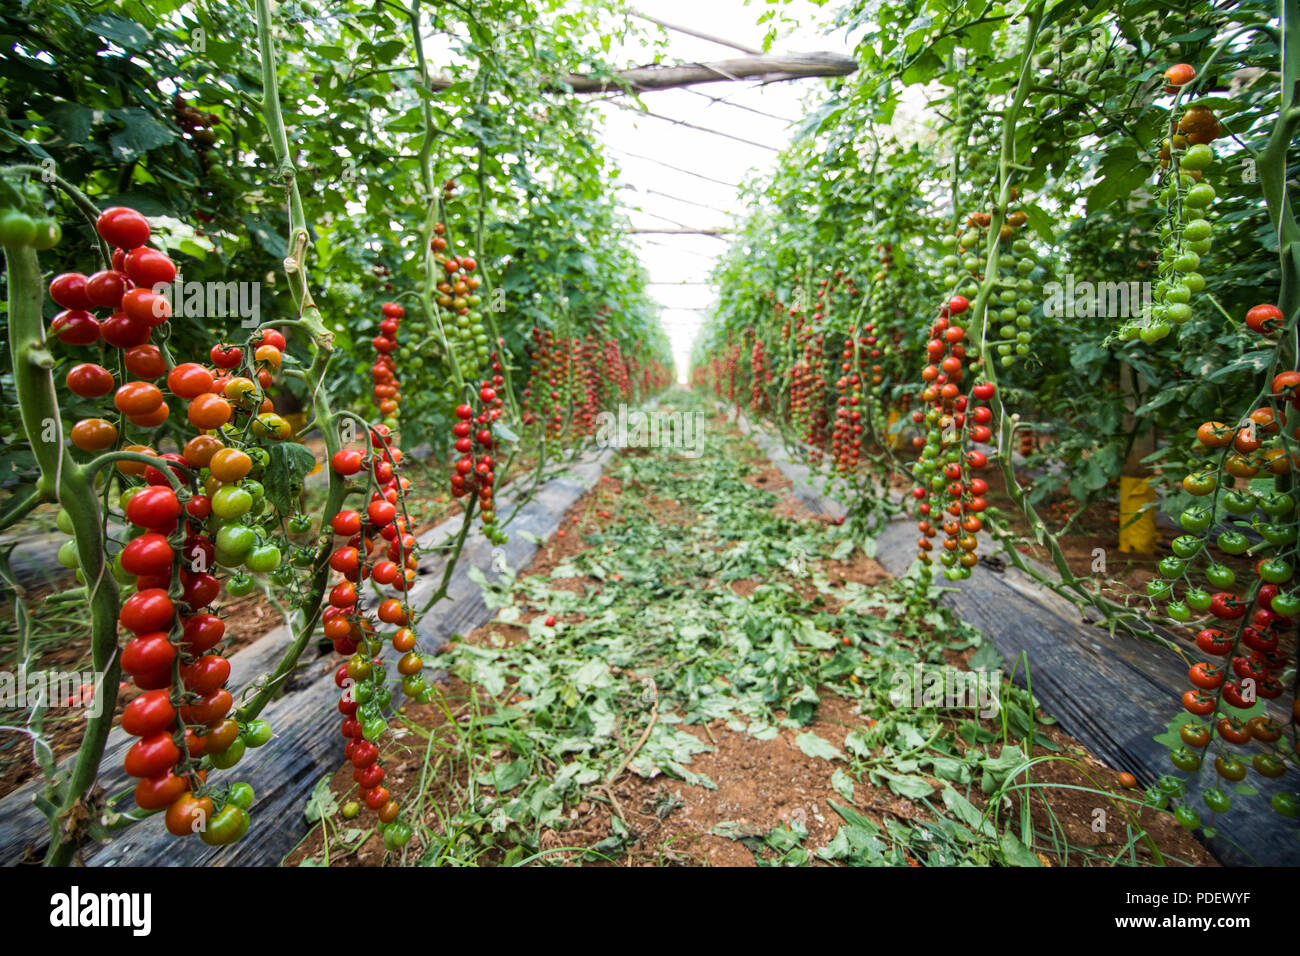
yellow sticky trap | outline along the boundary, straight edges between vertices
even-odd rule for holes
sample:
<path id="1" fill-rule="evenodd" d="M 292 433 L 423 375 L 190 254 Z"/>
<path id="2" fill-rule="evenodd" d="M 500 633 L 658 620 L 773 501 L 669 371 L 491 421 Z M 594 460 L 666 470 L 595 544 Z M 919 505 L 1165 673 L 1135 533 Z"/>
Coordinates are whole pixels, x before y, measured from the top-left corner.
<path id="1" fill-rule="evenodd" d="M 1123 552 L 1150 555 L 1155 553 L 1158 534 L 1155 517 L 1155 508 L 1146 506 L 1154 504 L 1156 496 L 1148 478 L 1120 476 L 1119 550 Z"/>
<path id="2" fill-rule="evenodd" d="M 895 450 L 901 446 L 901 434 L 893 431 L 895 425 L 899 419 L 899 412 L 896 408 L 888 410 L 886 439 L 887 447 L 891 450 Z"/>

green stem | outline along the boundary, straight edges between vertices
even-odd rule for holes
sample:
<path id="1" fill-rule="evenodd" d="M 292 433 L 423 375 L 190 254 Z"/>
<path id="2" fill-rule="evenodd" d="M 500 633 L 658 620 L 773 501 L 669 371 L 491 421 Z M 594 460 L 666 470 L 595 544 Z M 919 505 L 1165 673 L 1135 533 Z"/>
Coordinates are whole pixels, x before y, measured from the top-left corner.
<path id="1" fill-rule="evenodd" d="M 44 357 L 47 353 L 41 307 L 43 287 L 37 253 L 29 247 L 4 250 L 9 289 L 8 315 L 9 341 L 16 399 L 26 436 L 41 472 L 36 489 L 39 496 L 56 498 L 71 518 L 79 563 L 88 586 L 88 600 L 91 612 L 91 652 L 93 669 L 101 676 L 99 715 L 89 717 L 71 772 L 65 779 L 52 779 L 47 786 L 51 840 L 44 864 L 57 867 L 70 863 L 82 839 L 84 826 L 81 813 L 95 780 L 114 715 L 120 671 L 117 649 L 118 588 L 106 564 L 100 512 L 89 473 L 74 462 L 65 444 L 53 377 Z"/>

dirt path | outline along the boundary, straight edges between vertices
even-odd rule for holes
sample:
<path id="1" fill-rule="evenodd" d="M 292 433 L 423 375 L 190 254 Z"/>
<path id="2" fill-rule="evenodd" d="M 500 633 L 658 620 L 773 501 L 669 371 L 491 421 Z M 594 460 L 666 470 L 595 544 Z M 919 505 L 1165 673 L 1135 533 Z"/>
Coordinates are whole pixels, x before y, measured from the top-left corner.
<path id="1" fill-rule="evenodd" d="M 785 479 L 724 421 L 713 418 L 705 454 L 696 460 L 636 448 L 624 451 L 599 485 L 577 503 L 528 569 L 492 588 L 499 615 L 442 658 L 452 671 L 439 704 L 406 711 L 405 728 L 385 757 L 386 784 L 409 809 L 417 830 L 405 863 L 536 863 L 580 865 L 951 865 L 959 862 L 1040 865 L 1176 862 L 1213 865 L 1205 851 L 1168 816 L 1146 807 L 1015 687 L 1002 686 L 1000 714 L 981 718 L 977 699 L 935 701 L 898 691 L 900 675 L 968 673 L 980 637 L 892 578 L 846 539 L 843 529 L 802 509 Z M 286 862 L 345 865 L 388 863 L 368 812 L 348 820 L 341 808 L 355 796 L 350 768 L 342 767 L 320 799 L 326 819 Z M 1026 751 L 1041 759 L 1025 776 Z"/>

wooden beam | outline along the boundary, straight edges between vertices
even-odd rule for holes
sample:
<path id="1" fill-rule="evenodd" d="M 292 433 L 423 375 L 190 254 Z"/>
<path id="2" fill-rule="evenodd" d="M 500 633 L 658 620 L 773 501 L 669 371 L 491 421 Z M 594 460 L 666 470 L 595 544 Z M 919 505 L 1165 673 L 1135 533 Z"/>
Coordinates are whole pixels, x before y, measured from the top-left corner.
<path id="1" fill-rule="evenodd" d="M 750 56 L 706 63 L 692 63 L 663 66 L 651 65 L 616 71 L 609 74 L 571 74 L 543 86 L 545 92 L 588 94 L 625 90 L 643 92 L 684 87 L 698 84 L 733 81 L 751 81 L 774 82 L 813 77 L 848 76 L 859 68 L 853 57 L 830 53 L 801 54 Z M 449 76 L 431 77 L 427 87 L 434 92 L 447 88 L 455 81 Z"/>

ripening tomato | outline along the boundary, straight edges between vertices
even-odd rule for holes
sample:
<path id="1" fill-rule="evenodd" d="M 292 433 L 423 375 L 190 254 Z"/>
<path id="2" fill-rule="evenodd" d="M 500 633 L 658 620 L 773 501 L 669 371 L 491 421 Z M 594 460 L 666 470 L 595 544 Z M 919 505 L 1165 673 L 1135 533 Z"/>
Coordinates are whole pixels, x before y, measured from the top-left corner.
<path id="1" fill-rule="evenodd" d="M 50 297 L 55 303 L 68 310 L 87 311 L 94 307 L 86 292 L 86 285 L 87 277 L 81 273 L 64 273 L 57 276 L 50 282 L 49 291 Z"/>
<path id="2" fill-rule="evenodd" d="M 237 367 L 242 361 L 243 354 L 241 348 L 225 343 L 213 346 L 210 352 L 210 360 L 217 367 L 223 369 L 231 369 Z"/>
<path id="3" fill-rule="evenodd" d="M 103 419 L 92 418 L 82 420 L 76 423 L 71 430 L 70 437 L 75 446 L 86 451 L 102 451 L 111 447 L 117 442 L 118 431 L 115 425 Z"/>
<path id="4" fill-rule="evenodd" d="M 130 250 L 144 245 L 150 237 L 150 228 L 147 219 L 138 212 L 127 207 L 110 207 L 102 212 L 97 219 L 96 228 L 100 236 L 109 244 L 125 250 Z"/>
<path id="5" fill-rule="evenodd" d="M 168 831 L 177 836 L 186 836 L 206 830 L 207 824 L 214 813 L 214 805 L 210 796 L 196 797 L 191 792 L 185 792 L 166 808 L 165 824 Z"/>
<path id="6" fill-rule="evenodd" d="M 123 731 L 134 736 L 142 737 L 170 730 L 175 725 L 176 711 L 170 699 L 170 690 L 150 690 L 134 698 L 126 707 L 120 720 Z"/>
<path id="7" fill-rule="evenodd" d="M 181 755 L 171 736 L 165 733 L 158 733 L 137 741 L 128 751 L 124 760 L 124 770 L 128 775 L 141 778 L 156 777 L 175 766 Z"/>
<path id="8" fill-rule="evenodd" d="M 181 706 L 180 711 L 182 719 L 188 724 L 206 724 L 224 718 L 230 711 L 233 705 L 233 699 L 230 693 L 223 689 L 219 688 L 201 697 L 197 702 Z"/>
<path id="9" fill-rule="evenodd" d="M 201 429 L 216 429 L 227 423 L 230 419 L 233 413 L 230 403 L 220 396 L 209 393 L 204 393 L 190 401 L 187 411 L 187 417 L 192 424 Z"/>
<path id="10" fill-rule="evenodd" d="M 165 590 L 159 589 L 145 589 L 130 596 L 123 604 L 119 616 L 119 621 L 122 626 L 137 634 L 144 634 L 160 631 L 165 632 L 170 628 L 175 611 L 173 603 Z"/>
<path id="11" fill-rule="evenodd" d="M 131 283 L 127 276 L 115 270 L 110 269 L 96 272 L 88 277 L 86 283 L 86 294 L 95 307 L 118 309 L 123 298 Z"/>
<path id="12" fill-rule="evenodd" d="M 196 363 L 184 363 L 173 368 L 167 375 L 167 386 L 172 393 L 182 398 L 193 399 L 210 391 L 213 381 L 213 376 L 207 369 Z"/>
<path id="13" fill-rule="evenodd" d="M 134 320 L 152 327 L 160 325 L 169 320 L 172 313 L 171 306 L 166 297 L 145 288 L 134 288 L 127 291 L 121 298 L 121 309 Z"/>
<path id="14" fill-rule="evenodd" d="M 155 412 L 164 400 L 161 390 L 149 382 L 135 381 L 124 384 L 117 389 L 114 396 L 114 404 L 117 409 L 128 416 L 145 415 Z"/>
<path id="15" fill-rule="evenodd" d="M 155 532 L 147 532 L 128 542 L 121 552 L 120 563 L 124 570 L 135 575 L 156 575 L 169 574 L 172 567 L 174 552 L 166 536 Z"/>
<path id="16" fill-rule="evenodd" d="M 75 395 L 86 398 L 96 398 L 104 396 L 114 389 L 114 379 L 112 373 L 103 367 L 93 363 L 81 363 L 72 367 L 66 374 L 65 382 L 70 391 Z"/>
<path id="17" fill-rule="evenodd" d="M 168 486 L 149 486 L 138 491 L 131 498 L 126 507 L 126 516 L 130 523 L 149 530 L 169 531 L 174 523 L 180 516 L 182 509 L 174 491 Z"/>
<path id="18" fill-rule="evenodd" d="M 104 341 L 115 348 L 128 349 L 144 344 L 148 340 L 151 326 L 136 321 L 124 313 L 116 312 L 100 325 L 99 332 Z"/>
<path id="19" fill-rule="evenodd" d="M 123 260 L 123 269 L 136 286 L 159 291 L 159 287 L 171 284 L 176 278 L 177 270 L 173 261 L 165 254 L 158 250 L 142 247 L 128 251 Z"/>
<path id="20" fill-rule="evenodd" d="M 57 314 L 51 322 L 49 332 L 65 344 L 74 345 L 90 345 L 99 340 L 101 336 L 101 326 L 97 319 L 86 310 L 69 308 Z"/>

